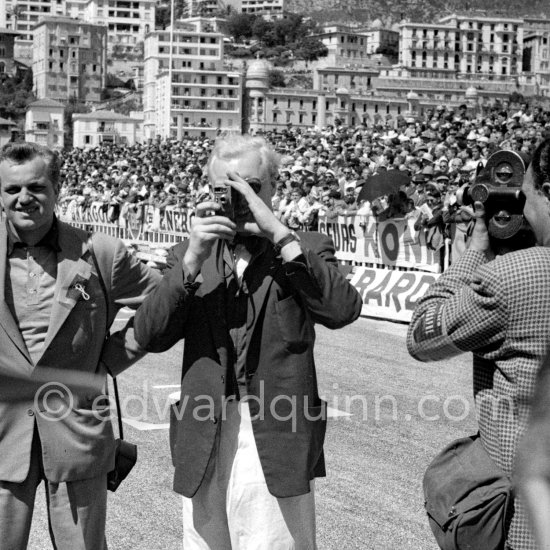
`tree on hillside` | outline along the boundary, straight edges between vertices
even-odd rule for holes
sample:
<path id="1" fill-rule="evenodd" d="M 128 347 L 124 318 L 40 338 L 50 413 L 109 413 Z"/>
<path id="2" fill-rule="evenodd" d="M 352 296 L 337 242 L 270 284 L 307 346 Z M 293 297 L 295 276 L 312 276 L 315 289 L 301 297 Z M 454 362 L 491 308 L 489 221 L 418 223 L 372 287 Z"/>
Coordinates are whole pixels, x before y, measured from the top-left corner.
<path id="1" fill-rule="evenodd" d="M 269 88 L 278 87 L 285 87 L 286 84 L 283 72 L 280 70 L 275 69 L 268 72 L 268 80 Z"/>
<path id="2" fill-rule="evenodd" d="M 5 74 L 1 75 L 0 80 L 0 117 L 14 120 L 14 122 L 19 122 L 24 118 L 28 105 L 36 99 L 32 91 L 33 80 L 32 71 L 30 68 L 25 71 L 18 71 L 14 77 L 10 77 Z"/>
<path id="3" fill-rule="evenodd" d="M 304 39 L 299 41 L 295 50 L 295 57 L 304 60 L 308 62 L 317 60 L 319 57 L 323 57 L 328 54 L 328 50 L 327 46 L 317 39 L 312 37 L 307 37 Z"/>
<path id="4" fill-rule="evenodd" d="M 253 26 L 257 18 L 255 15 L 244 13 L 232 13 L 223 26 L 226 33 L 233 37 L 236 42 L 243 40 L 249 40 L 253 35 Z"/>

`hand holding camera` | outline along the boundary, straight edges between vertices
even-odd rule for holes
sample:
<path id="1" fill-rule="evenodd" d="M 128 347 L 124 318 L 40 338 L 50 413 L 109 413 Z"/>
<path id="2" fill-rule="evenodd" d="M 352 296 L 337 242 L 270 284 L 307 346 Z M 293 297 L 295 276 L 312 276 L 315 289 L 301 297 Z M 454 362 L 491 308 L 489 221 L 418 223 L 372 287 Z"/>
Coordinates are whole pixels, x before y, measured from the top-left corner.
<path id="1" fill-rule="evenodd" d="M 256 178 L 249 178 L 245 179 L 235 172 L 229 171 L 227 174 L 228 178 L 225 183 L 233 190 L 232 194 L 234 218 L 237 228 L 237 232 L 256 235 L 265 236 L 273 242 L 277 242 L 281 238 L 288 233 L 288 229 L 274 214 L 268 205 L 259 194 L 262 190 L 262 183 L 260 179 Z"/>
<path id="2" fill-rule="evenodd" d="M 208 258 L 215 242 L 219 239 L 223 239 L 232 240 L 236 233 L 236 224 L 224 214 L 223 207 L 220 203 L 213 200 L 207 200 L 196 204 L 195 215 L 191 223 L 191 229 L 189 239 L 189 245 L 183 260 L 183 262 L 192 277 L 196 277 L 200 270 L 204 261 Z"/>

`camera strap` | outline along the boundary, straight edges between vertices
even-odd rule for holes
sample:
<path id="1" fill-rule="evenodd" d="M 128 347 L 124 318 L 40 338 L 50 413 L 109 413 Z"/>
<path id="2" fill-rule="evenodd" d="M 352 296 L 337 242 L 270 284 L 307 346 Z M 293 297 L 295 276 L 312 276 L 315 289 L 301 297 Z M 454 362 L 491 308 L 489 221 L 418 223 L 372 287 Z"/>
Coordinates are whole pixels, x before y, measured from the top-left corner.
<path id="1" fill-rule="evenodd" d="M 106 318 L 105 327 L 105 341 L 109 335 L 109 301 L 107 289 L 94 251 L 92 234 L 89 234 L 87 243 L 88 249 L 97 273 L 98 280 L 100 284 L 103 294 L 106 306 L 105 320 Z M 120 439 L 124 439 L 123 434 L 123 427 L 121 413 L 121 409 L 117 382 L 116 377 L 112 376 L 115 399 L 117 410 L 117 415 L 119 434 Z"/>

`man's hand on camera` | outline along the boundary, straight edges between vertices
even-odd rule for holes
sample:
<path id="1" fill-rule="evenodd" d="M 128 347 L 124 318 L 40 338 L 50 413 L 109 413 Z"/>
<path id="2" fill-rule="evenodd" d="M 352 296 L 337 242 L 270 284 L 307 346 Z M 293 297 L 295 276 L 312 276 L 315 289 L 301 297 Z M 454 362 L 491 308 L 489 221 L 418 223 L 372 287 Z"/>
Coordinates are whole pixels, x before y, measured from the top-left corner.
<path id="1" fill-rule="evenodd" d="M 475 219 L 475 223 L 468 249 L 482 252 L 490 260 L 494 258 L 494 253 L 491 248 L 489 235 L 485 218 L 485 209 L 483 203 L 479 202 L 475 202 L 473 215 Z"/>
<path id="2" fill-rule="evenodd" d="M 247 203 L 255 222 L 245 222 L 242 226 L 238 223 L 237 230 L 252 234 L 264 236 L 275 243 L 289 233 L 289 229 L 278 219 L 269 207 L 254 191 L 247 181 L 234 172 L 228 172 L 228 179 L 224 182 L 230 186 L 243 196 Z"/>
<path id="3" fill-rule="evenodd" d="M 191 224 L 191 230 L 189 240 L 189 245 L 183 260 L 184 265 L 192 278 L 197 276 L 204 262 L 210 254 L 214 243 L 219 239 L 233 240 L 236 232 L 236 227 L 235 223 L 225 216 L 217 215 L 217 213 L 222 207 L 219 203 L 209 200 L 197 204 L 194 217 Z"/>

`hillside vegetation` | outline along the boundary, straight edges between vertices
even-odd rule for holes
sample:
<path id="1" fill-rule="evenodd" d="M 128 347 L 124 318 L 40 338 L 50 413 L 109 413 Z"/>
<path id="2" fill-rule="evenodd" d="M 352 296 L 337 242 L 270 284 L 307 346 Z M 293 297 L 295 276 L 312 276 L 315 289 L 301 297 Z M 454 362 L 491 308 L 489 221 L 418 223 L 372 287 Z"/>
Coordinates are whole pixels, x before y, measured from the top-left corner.
<path id="1" fill-rule="evenodd" d="M 365 0 L 286 0 L 285 7 L 288 12 L 306 13 L 320 22 L 362 23 L 367 24 L 377 19 L 381 20 L 386 28 L 404 19 L 414 22 L 432 22 L 438 18 L 455 13 L 473 12 L 478 13 L 486 13 L 491 16 L 497 15 L 504 16 L 519 17 L 527 15 L 531 16 L 550 17 L 549 0 L 529 0 L 529 2 L 519 2 L 515 0 Z"/>

